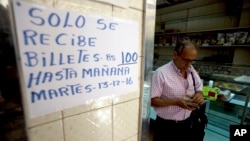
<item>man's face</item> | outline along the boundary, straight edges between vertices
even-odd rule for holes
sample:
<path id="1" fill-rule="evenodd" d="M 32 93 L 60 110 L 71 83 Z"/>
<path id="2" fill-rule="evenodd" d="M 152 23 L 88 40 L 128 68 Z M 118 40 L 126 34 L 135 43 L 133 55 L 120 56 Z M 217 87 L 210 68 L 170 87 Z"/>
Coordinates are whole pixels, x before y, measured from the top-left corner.
<path id="1" fill-rule="evenodd" d="M 174 59 L 177 61 L 175 61 L 177 66 L 180 70 L 185 70 L 190 67 L 192 62 L 196 59 L 197 55 L 197 51 L 194 46 L 195 45 L 190 44 L 186 46 L 180 54 L 177 54 L 175 51 L 174 55 Z"/>

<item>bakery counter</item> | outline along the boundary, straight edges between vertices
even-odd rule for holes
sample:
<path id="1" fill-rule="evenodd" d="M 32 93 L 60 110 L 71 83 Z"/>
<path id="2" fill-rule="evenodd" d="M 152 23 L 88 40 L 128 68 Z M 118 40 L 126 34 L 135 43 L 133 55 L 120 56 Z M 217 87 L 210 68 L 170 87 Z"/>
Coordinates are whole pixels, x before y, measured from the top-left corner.
<path id="1" fill-rule="evenodd" d="M 250 77 L 245 75 L 237 76 L 233 75 L 213 74 L 200 74 L 200 76 L 203 80 L 205 86 L 211 85 L 211 81 L 212 83 L 212 87 L 214 88 L 218 88 L 218 93 L 216 99 L 214 99 L 211 103 L 214 105 L 208 109 L 214 109 L 212 110 L 216 111 L 216 109 L 220 112 L 240 119 L 240 123 L 238 124 L 249 124 L 249 121 L 246 120 L 250 117 L 250 101 L 249 103 L 250 95 Z"/>
<path id="2" fill-rule="evenodd" d="M 199 73 L 200 77 L 203 79 L 218 81 L 226 82 L 231 83 L 235 83 L 241 85 L 248 85 L 249 87 L 250 83 L 250 76 L 244 75 L 227 75 L 223 74 L 209 73 Z"/>

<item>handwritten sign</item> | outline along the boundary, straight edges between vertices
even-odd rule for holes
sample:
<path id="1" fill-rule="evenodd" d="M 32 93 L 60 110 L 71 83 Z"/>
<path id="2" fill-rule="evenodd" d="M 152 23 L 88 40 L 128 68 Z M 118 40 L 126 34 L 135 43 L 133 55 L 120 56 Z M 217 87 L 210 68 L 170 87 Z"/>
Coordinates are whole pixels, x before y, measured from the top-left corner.
<path id="1" fill-rule="evenodd" d="M 137 22 L 82 13 L 55 9 L 33 4 L 19 0 L 14 0 L 13 5 L 16 30 L 18 41 L 18 47 L 17 51 L 20 57 L 21 69 L 23 73 L 24 80 L 20 81 L 26 85 L 23 91 L 28 103 L 28 113 L 31 118 L 83 104 L 90 101 L 106 97 L 116 96 L 139 90 L 138 77 L 138 67 L 139 55 L 138 51 L 139 45 L 138 39 L 139 35 L 139 28 Z"/>

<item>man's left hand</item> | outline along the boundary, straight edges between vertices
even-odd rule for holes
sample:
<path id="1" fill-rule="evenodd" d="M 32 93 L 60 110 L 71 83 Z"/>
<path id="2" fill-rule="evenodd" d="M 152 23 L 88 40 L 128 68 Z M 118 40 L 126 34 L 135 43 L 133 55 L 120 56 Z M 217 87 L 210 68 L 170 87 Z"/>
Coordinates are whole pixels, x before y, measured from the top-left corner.
<path id="1" fill-rule="evenodd" d="M 197 92 L 196 92 L 192 98 L 193 102 L 199 104 L 197 105 L 201 105 L 205 102 L 204 101 L 203 95 L 201 91 Z"/>

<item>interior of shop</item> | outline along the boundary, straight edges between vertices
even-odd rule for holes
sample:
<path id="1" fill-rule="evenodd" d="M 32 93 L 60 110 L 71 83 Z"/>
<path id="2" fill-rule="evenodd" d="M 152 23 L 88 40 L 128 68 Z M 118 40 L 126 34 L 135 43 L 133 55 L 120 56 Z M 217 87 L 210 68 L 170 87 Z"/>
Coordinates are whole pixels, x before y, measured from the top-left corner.
<path id="1" fill-rule="evenodd" d="M 11 34 L 9 17 L 8 15 L 8 11 L 6 7 L 6 2 L 0 3 L 0 13 L 1 17 L 0 24 L 0 41 L 1 45 L 0 52 L 0 141 L 11 140 L 26 140 L 25 126 L 24 119 L 24 115 L 22 105 L 20 89 L 19 84 L 19 80 L 17 72 L 17 66 L 16 62 L 14 49 L 13 42 Z"/>
<path id="2" fill-rule="evenodd" d="M 250 2 L 246 0 L 230 0 L 226 1 L 222 0 L 213 0 L 209 1 L 201 0 L 182 0 L 178 1 L 166 0 L 157 0 L 156 19 L 155 37 L 154 44 L 154 53 L 153 70 L 155 70 L 167 62 L 171 60 L 174 47 L 177 41 L 188 40 L 195 42 L 198 48 L 198 56 L 196 61 L 192 64 L 199 74 L 204 83 L 203 94 L 206 99 L 206 114 L 208 118 L 208 124 L 206 128 L 206 132 L 205 141 L 228 141 L 230 125 L 239 124 L 249 125 L 250 120 L 250 106 L 249 99 L 250 91 L 249 87 L 250 81 L 250 57 L 250 43 L 249 41 L 250 37 L 249 32 L 250 20 Z M 151 106 L 150 115 L 151 123 L 150 129 L 153 130 L 153 126 L 155 115 L 154 110 Z M 217 89 L 220 90 L 211 95 L 211 91 L 212 91 Z M 151 140 L 153 134 L 149 134 Z"/>

